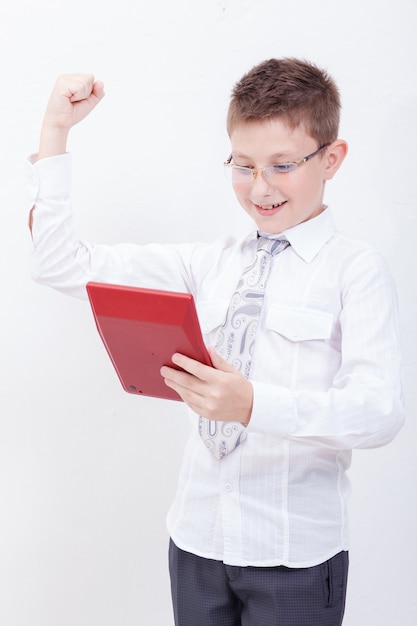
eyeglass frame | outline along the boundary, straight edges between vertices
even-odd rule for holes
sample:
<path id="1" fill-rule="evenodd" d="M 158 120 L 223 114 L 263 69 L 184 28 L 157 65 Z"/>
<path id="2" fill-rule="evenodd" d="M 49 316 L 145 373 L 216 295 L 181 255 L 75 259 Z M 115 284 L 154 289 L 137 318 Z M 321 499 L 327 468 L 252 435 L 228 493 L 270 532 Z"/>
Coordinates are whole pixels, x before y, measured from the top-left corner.
<path id="1" fill-rule="evenodd" d="M 298 161 L 272 165 L 257 169 L 238 165 L 232 164 L 233 155 L 231 153 L 228 159 L 224 163 L 224 167 L 234 168 L 238 168 L 245 171 L 251 172 L 252 176 L 251 180 L 243 183 L 244 184 L 253 183 L 260 171 L 267 181 L 271 181 L 271 176 L 266 172 L 274 170 L 272 168 L 294 166 L 289 169 L 285 169 L 282 171 L 276 170 L 275 173 L 280 174 L 284 174 L 296 171 L 299 166 L 305 163 L 320 153 L 331 144 L 327 143 L 320 147 L 316 150 Z"/>

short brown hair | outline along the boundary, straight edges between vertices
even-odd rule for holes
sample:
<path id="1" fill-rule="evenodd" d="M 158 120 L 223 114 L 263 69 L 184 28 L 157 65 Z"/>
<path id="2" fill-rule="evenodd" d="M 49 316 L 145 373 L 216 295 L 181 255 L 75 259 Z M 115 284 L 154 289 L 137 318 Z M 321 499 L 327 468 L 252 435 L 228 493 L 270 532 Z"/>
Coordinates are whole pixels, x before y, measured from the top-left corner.
<path id="1" fill-rule="evenodd" d="M 315 139 L 320 146 L 337 140 L 341 107 L 339 91 L 336 84 L 326 71 L 309 62 L 291 58 L 267 60 L 254 67 L 237 82 L 233 89 L 227 117 L 227 128 L 229 135 L 238 124 L 281 118 L 293 129 L 303 124 L 308 134 Z"/>

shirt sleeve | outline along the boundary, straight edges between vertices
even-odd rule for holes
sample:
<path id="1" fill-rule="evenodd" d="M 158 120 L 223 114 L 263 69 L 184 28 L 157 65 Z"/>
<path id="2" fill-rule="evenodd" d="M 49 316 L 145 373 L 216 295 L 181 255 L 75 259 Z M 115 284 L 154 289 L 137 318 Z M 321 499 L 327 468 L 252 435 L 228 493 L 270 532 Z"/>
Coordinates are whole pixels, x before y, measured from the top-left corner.
<path id="1" fill-rule="evenodd" d="M 375 251 L 366 250 L 347 269 L 342 279 L 341 292 L 342 307 L 340 316 L 341 342 L 340 346 L 341 356 L 340 366 L 326 391 L 294 389 L 253 381 L 254 399 L 252 416 L 248 428 L 259 433 L 299 440 L 322 447 L 344 449 L 377 447 L 385 445 L 393 439 L 403 425 L 404 415 L 397 295 L 393 281 L 384 258 Z"/>
<path id="2" fill-rule="evenodd" d="M 35 281 L 56 289 L 66 294 L 86 299 L 86 282 L 93 281 L 194 292 L 193 280 L 189 270 L 193 247 L 187 244 L 175 246 L 152 244 L 142 246 L 132 244 L 102 245 L 79 240 L 74 231 L 70 193 L 71 179 L 71 160 L 70 153 L 37 161 L 35 154 L 27 160 L 28 176 L 28 187 L 33 218 L 32 231 L 31 274 Z"/>

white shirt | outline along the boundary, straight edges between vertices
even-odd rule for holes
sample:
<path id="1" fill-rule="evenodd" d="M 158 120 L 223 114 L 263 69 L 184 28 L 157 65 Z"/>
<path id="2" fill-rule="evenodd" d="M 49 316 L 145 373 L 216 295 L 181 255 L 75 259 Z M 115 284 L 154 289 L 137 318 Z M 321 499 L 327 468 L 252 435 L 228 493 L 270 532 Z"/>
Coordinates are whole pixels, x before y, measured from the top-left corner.
<path id="1" fill-rule="evenodd" d="M 252 363 L 251 376 L 254 392 L 254 404 L 245 442 L 220 462 L 214 459 L 198 437 L 198 417 L 190 412 L 193 427 L 185 452 L 176 495 L 167 519 L 168 530 L 177 546 L 192 553 L 234 565 L 307 567 L 320 563 L 349 546 L 347 504 L 350 488 L 346 472 L 350 465 L 352 449 L 381 446 L 390 442 L 404 423 L 396 291 L 384 258 L 370 247 L 337 233 L 329 208 L 317 217 L 284 232 L 291 245 L 274 259 L 267 286 Z M 226 236 L 210 244 L 101 246 L 79 241 L 72 228 L 70 201 L 70 158 L 68 154 L 30 164 L 29 192 L 35 206 L 33 232 L 33 278 L 67 294 L 86 298 L 85 283 L 92 280 L 191 292 L 194 296 L 206 344 L 214 345 L 238 279 L 256 252 L 256 231 L 241 240 Z"/>

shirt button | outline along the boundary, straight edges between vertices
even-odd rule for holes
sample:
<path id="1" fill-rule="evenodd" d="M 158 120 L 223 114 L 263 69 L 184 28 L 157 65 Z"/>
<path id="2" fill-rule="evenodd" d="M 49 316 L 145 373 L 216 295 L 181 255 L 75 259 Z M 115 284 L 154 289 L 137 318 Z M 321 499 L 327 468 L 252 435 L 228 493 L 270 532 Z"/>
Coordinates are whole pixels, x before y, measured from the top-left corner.
<path id="1" fill-rule="evenodd" d="M 224 490 L 229 493 L 233 491 L 233 486 L 230 482 L 226 482 L 224 486 Z"/>

